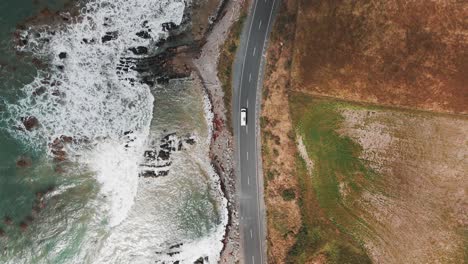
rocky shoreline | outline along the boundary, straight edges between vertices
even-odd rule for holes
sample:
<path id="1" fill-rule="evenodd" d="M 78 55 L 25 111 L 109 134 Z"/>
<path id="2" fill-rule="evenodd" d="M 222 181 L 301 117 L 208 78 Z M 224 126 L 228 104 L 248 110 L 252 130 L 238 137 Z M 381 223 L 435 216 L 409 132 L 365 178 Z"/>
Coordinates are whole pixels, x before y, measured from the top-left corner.
<path id="1" fill-rule="evenodd" d="M 236 189 L 233 161 L 233 136 L 227 124 L 226 112 L 230 110 L 225 108 L 221 84 L 217 76 L 217 67 L 220 51 L 220 47 L 225 41 L 231 25 L 238 19 L 243 0 L 208 0 L 201 4 L 195 5 L 187 8 L 181 26 L 170 22 L 163 24 L 164 30 L 169 33 L 169 37 L 158 42 L 155 47 L 129 47 L 127 54 L 120 58 L 120 62 L 116 69 L 117 75 L 124 77 L 126 71 L 135 71 L 139 73 L 138 80 L 125 80 L 131 83 L 140 82 L 153 86 L 157 83 L 164 85 L 172 79 L 186 78 L 195 72 L 201 80 L 211 104 L 211 110 L 213 114 L 212 135 L 209 154 L 211 160 L 211 164 L 220 178 L 222 191 L 228 202 L 228 223 L 225 230 L 224 244 L 219 263 L 235 263 L 239 261 L 239 245 L 238 200 Z M 141 166 L 142 170 L 140 177 L 156 177 L 167 176 L 171 160 L 170 156 L 171 152 L 183 149 L 185 145 L 195 143 L 190 135 L 180 138 L 172 134 L 167 134 L 160 142 L 159 151 L 149 150 L 144 153 L 145 161 Z M 59 23 L 72 23 L 77 12 L 52 12 L 45 10 L 36 17 L 32 17 L 23 24 L 18 26 L 19 31 L 15 33 L 15 43 L 21 47 L 29 44 L 29 35 L 19 34 L 30 24 L 39 22 L 44 24 Z M 41 125 L 41 121 L 33 117 L 27 117 L 19 122 L 18 129 L 27 133 L 33 128 Z M 100 39 L 83 39 L 83 43 L 92 43 L 96 41 L 108 42 L 118 38 L 118 32 L 109 32 Z M 44 93 L 55 93 L 60 92 L 60 85 L 44 84 L 43 88 L 38 86 L 38 96 Z M 48 61 L 36 61 L 37 66 L 54 68 L 60 70 L 61 65 L 49 65 Z M 197 25 L 191 21 L 194 16 L 198 16 L 197 20 L 206 21 Z M 143 31 L 136 35 L 141 38 L 147 38 L 148 34 Z M 67 53 L 59 53 L 59 58 L 66 57 Z M 22 51 L 16 54 L 22 57 Z M 206 13 L 213 14 L 206 18 Z M 44 37 L 43 42 L 49 41 Z"/>
<path id="2" fill-rule="evenodd" d="M 224 100 L 223 101 L 224 93 L 218 75 L 217 66 L 220 53 L 220 46 L 225 42 L 231 26 L 239 17 L 243 0 L 225 0 L 223 4 L 223 8 L 218 11 L 218 18 L 206 36 L 206 40 L 198 57 L 193 61 L 199 75 L 202 80 L 212 106 L 212 111 L 214 115 L 213 122 L 213 132 L 210 149 L 210 157 L 213 165 L 221 179 L 221 186 L 225 196 L 228 200 L 228 208 L 229 218 L 223 243 L 224 247 L 221 253 L 220 263 L 237 263 L 240 259 L 240 238 L 238 218 L 238 212 L 239 206 L 235 180 L 234 163 L 233 136 L 227 124 L 226 112 L 231 109 L 225 109 Z"/>

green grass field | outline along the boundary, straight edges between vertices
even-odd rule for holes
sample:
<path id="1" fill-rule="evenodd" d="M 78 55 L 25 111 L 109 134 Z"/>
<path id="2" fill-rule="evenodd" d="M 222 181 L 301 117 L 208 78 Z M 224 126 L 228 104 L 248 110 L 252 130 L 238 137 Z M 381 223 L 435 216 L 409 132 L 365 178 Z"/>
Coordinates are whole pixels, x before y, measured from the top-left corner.
<path id="1" fill-rule="evenodd" d="M 361 146 L 348 137 L 342 136 L 337 132 L 343 121 L 339 109 L 345 107 L 356 107 L 345 103 L 314 98 L 293 92 L 290 96 L 290 103 L 293 126 L 303 139 L 309 156 L 314 161 L 313 175 L 308 174 L 304 161 L 298 155 L 296 163 L 300 188 L 299 203 L 303 219 L 303 224 L 294 246 L 289 253 L 289 259 L 291 263 L 303 263 L 320 254 L 325 256 L 330 263 L 370 263 L 370 259 L 366 254 L 358 237 L 361 232 L 373 232 L 361 217 L 362 213 L 359 209 L 353 207 L 354 201 L 358 199 L 363 190 L 373 188 L 378 175 L 368 168 L 363 160 L 359 158 L 362 150 Z M 345 192 L 339 190 L 345 188 Z"/>

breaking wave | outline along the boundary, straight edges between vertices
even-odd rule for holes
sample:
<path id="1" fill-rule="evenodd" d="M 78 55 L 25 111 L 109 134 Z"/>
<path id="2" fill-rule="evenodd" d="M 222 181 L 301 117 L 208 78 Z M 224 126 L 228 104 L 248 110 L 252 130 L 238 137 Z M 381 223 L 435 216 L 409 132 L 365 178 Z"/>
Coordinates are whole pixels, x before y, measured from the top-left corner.
<path id="1" fill-rule="evenodd" d="M 109 220 L 111 227 L 120 224 L 130 209 L 137 191 L 138 165 L 148 137 L 154 100 L 148 85 L 138 81 L 139 77 L 137 71 L 116 71 L 121 57 L 136 56 L 130 49 L 138 47 L 157 48 L 154 43 L 168 36 L 161 25 L 165 22 L 181 23 L 185 6 L 184 1 L 170 0 L 95 0 L 84 3 L 77 17 L 62 14 L 70 22 L 53 25 L 33 26 L 19 33 L 22 43 L 16 48 L 21 51 L 27 52 L 39 60 L 47 62 L 47 69 L 39 70 L 33 82 L 25 86 L 22 90 L 26 95 L 17 102 L 8 106 L 10 127 L 17 127 L 11 132 L 36 148 L 47 148 L 50 157 L 59 156 L 73 162 L 84 164 L 97 173 L 97 178 L 102 185 L 102 191 L 110 199 Z M 25 127 L 19 120 L 34 116 L 40 124 L 34 129 Z M 63 136 L 68 138 L 67 144 L 63 143 Z"/>

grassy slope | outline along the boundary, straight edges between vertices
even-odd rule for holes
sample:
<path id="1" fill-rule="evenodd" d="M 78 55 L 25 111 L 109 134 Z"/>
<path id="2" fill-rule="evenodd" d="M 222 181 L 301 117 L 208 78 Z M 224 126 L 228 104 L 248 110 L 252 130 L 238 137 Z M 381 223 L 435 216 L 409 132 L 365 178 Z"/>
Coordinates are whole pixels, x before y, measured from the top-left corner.
<path id="1" fill-rule="evenodd" d="M 353 200 L 359 197 L 360 191 L 364 188 L 369 188 L 375 180 L 376 174 L 366 166 L 364 162 L 358 158 L 362 150 L 360 146 L 347 137 L 340 136 L 337 132 L 343 119 L 337 110 L 337 103 L 331 101 L 315 100 L 302 94 L 293 93 L 290 98 L 293 125 L 302 136 L 310 158 L 315 162 L 312 178 L 308 173 L 302 158 L 297 157 L 297 166 L 300 190 L 299 204 L 303 215 L 303 225 L 297 238 L 297 242 L 288 255 L 290 263 L 303 263 L 319 255 L 325 255 L 330 263 L 370 263 L 370 260 L 363 249 L 360 242 L 352 235 L 364 231 L 369 231 L 364 221 L 358 217 L 352 207 Z M 345 198 L 340 191 L 340 183 L 349 187 Z"/>

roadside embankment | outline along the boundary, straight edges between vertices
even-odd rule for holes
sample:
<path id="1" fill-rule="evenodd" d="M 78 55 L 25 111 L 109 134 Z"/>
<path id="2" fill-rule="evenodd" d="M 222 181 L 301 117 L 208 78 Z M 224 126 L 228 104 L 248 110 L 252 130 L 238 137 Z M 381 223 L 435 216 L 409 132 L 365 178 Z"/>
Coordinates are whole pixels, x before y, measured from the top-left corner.
<path id="1" fill-rule="evenodd" d="M 225 4 L 225 8 L 221 12 L 219 17 L 216 22 L 207 35 L 206 40 L 198 57 L 193 61 L 206 89 L 207 93 L 212 105 L 212 111 L 214 115 L 213 122 L 213 136 L 210 151 L 210 155 L 212 160 L 212 164 L 220 176 L 223 190 L 228 202 L 229 219 L 224 244 L 225 246 L 221 254 L 221 263 L 235 263 L 239 261 L 239 236 L 238 213 L 238 202 L 235 187 L 236 187 L 233 166 L 233 139 L 227 115 L 230 114 L 230 109 L 226 109 L 225 100 L 225 95 L 222 84 L 218 77 L 218 63 L 220 59 L 221 48 L 225 42 L 228 36 L 229 30 L 238 20 L 244 0 L 230 0 Z"/>

